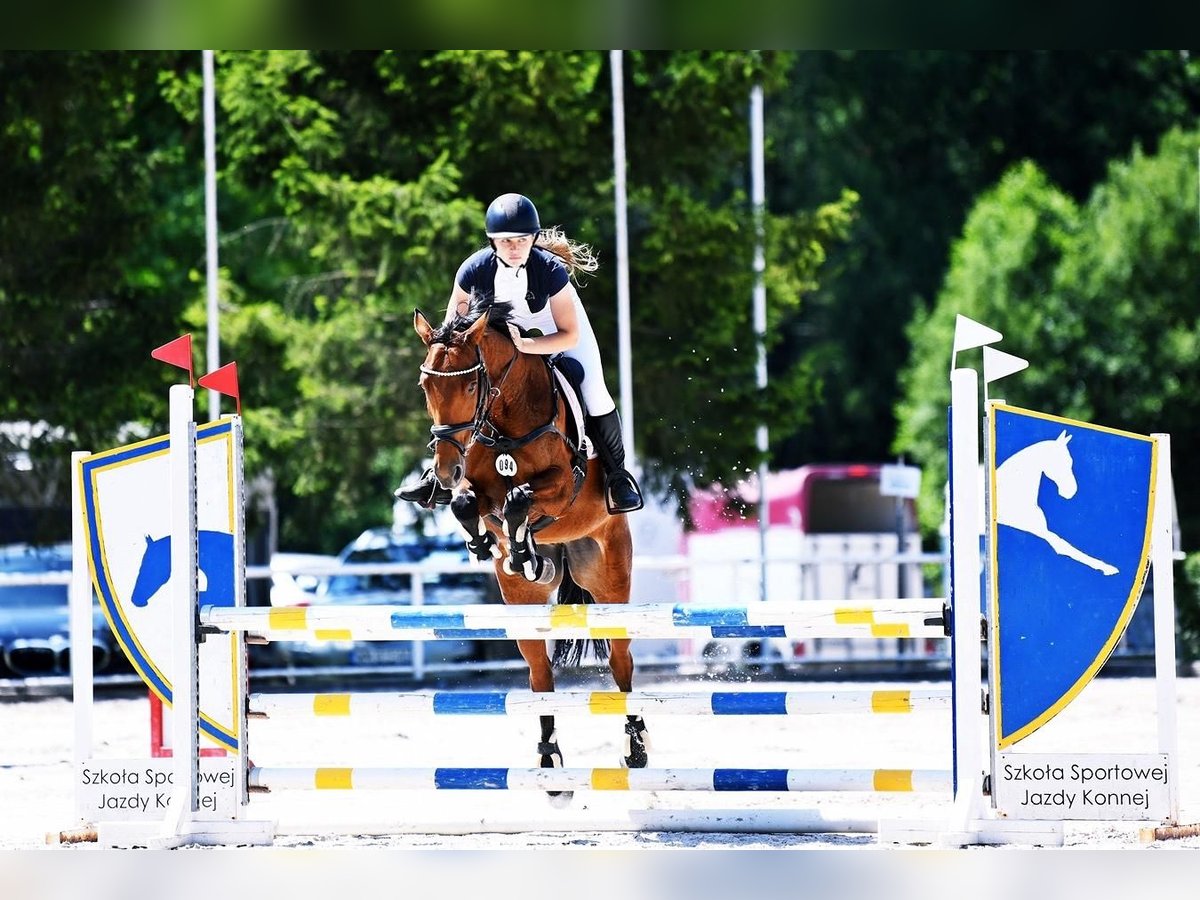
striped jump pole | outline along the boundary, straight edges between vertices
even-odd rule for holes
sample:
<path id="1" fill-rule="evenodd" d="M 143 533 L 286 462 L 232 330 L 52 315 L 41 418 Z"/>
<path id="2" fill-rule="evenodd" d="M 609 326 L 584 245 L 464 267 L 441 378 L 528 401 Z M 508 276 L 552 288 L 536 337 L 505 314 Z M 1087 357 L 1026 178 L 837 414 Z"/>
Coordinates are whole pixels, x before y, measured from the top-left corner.
<path id="1" fill-rule="evenodd" d="M 831 713 L 903 714 L 950 707 L 951 693 L 949 686 L 914 689 L 816 689 L 777 691 L 653 691 L 624 693 L 617 691 L 449 691 L 381 693 L 254 693 L 249 696 L 248 713 L 253 717 L 323 717 L 421 715 L 553 715 L 575 713 L 598 715 L 805 715 Z"/>
<path id="2" fill-rule="evenodd" d="M 762 602 L 751 605 L 712 607 L 665 603 L 637 604 L 497 605 L 426 607 L 399 606 L 253 607 L 202 607 L 200 625 L 209 632 L 250 632 L 271 640 L 332 640 L 603 639 L 687 637 L 742 638 L 864 637 L 869 638 L 945 638 L 947 634 L 941 598 L 923 598 L 912 600 Z"/>
<path id="3" fill-rule="evenodd" d="M 613 791 L 788 792 L 950 792 L 953 780 L 949 770 L 899 769 L 801 769 L 697 768 L 636 769 L 616 768 L 476 768 L 454 767 L 420 768 L 361 767 L 253 767 L 248 771 L 251 791 L 300 790 L 506 790 L 569 791 L 580 790 Z"/>

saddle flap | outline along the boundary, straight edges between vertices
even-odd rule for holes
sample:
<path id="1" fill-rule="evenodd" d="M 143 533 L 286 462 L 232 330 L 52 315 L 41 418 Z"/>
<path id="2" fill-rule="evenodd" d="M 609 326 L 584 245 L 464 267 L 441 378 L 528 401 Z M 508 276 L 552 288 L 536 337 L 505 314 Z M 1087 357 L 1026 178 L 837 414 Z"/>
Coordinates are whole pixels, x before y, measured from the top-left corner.
<path id="1" fill-rule="evenodd" d="M 575 447 L 586 445 L 587 459 L 596 458 L 595 450 L 590 439 L 586 438 L 581 388 L 585 373 L 582 365 L 579 361 L 569 357 L 559 356 L 547 361 L 565 398 L 568 411 L 567 421 L 568 437 Z"/>

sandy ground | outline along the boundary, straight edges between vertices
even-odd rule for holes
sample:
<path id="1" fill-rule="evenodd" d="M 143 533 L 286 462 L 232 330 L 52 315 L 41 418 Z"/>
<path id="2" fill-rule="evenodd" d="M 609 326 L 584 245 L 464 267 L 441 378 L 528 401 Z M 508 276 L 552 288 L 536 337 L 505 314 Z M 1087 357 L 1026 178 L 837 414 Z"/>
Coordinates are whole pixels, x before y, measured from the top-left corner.
<path id="1" fill-rule="evenodd" d="M 253 798 L 251 815 L 279 823 L 277 847 L 338 848 L 472 849 L 584 847 L 614 849 L 679 847 L 756 849 L 873 846 L 873 835 L 634 833 L 566 829 L 565 820 L 617 815 L 628 808 L 818 809 L 873 818 L 944 812 L 943 800 L 927 795 L 818 795 L 578 792 L 567 810 L 556 810 L 537 792 L 288 792 Z M 660 715 L 651 721 L 653 767 L 904 768 L 950 768 L 949 712 L 938 710 L 899 716 L 819 715 L 799 717 L 693 717 Z M 504 717 L 412 717 L 392 722 L 379 719 L 272 720 L 251 722 L 250 755 L 259 765 L 424 766 L 533 766 L 537 722 Z M 58 698 L 0 704 L 0 851 L 44 847 L 46 835 L 77 826 L 73 795 L 73 718 L 70 700 Z M 1068 710 L 1018 747 L 1024 752 L 1153 752 L 1156 748 L 1154 683 L 1150 678 L 1103 678 L 1091 684 Z M 149 756 L 147 700 L 128 698 L 97 700 L 93 756 L 111 759 L 135 759 Z M 1200 822 L 1200 678 L 1178 680 L 1180 822 Z M 620 718 L 563 715 L 558 721 L 560 742 L 569 767 L 615 766 L 621 739 Z M 1138 832 L 1147 822 L 1067 823 L 1068 847 L 1139 847 Z M 456 819 L 521 820 L 529 830 L 514 834 L 492 833 L 465 835 L 395 833 L 405 822 Z M 709 689 L 723 685 L 695 681 L 653 685 L 660 688 Z M 1152 846 L 1200 849 L 1200 837 Z M 754 683 L 745 687 L 767 690 L 815 686 Z M 592 682 L 572 686 L 606 689 L 608 685 Z"/>

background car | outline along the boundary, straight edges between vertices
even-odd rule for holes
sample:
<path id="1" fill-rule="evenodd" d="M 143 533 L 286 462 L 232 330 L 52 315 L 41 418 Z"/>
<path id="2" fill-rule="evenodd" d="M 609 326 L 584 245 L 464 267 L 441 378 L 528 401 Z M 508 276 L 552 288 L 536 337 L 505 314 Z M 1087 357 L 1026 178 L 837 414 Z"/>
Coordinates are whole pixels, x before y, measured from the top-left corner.
<path id="1" fill-rule="evenodd" d="M 69 675 L 72 648 L 70 644 L 68 586 L 65 579 L 31 584 L 11 584 L 12 579 L 0 579 L 0 677 L 11 678 Z M 46 545 L 16 544 L 0 546 L 0 575 L 43 577 L 57 573 L 68 576 L 72 566 L 70 542 Z M 127 673 L 132 671 L 109 627 L 98 602 L 94 600 L 92 655 L 95 674 Z"/>
<path id="2" fill-rule="evenodd" d="M 471 561 L 461 535 L 427 534 L 380 527 L 366 530 L 340 552 L 336 560 L 346 567 L 393 563 L 461 564 Z M 413 666 L 413 641 L 291 641 L 274 644 L 279 663 L 293 666 Z M 413 575 L 408 573 L 347 571 L 321 578 L 307 601 L 313 605 L 404 605 L 413 603 Z M 421 574 L 424 605 L 465 605 L 502 601 L 493 571 L 487 566 L 471 571 Z M 435 640 L 422 642 L 425 665 L 519 658 L 514 641 Z"/>
<path id="3" fill-rule="evenodd" d="M 321 583 L 329 576 L 322 571 L 339 564 L 337 556 L 319 554 L 282 552 L 273 554 L 270 560 L 270 584 L 269 601 L 271 606 L 301 606 L 310 604 Z"/>

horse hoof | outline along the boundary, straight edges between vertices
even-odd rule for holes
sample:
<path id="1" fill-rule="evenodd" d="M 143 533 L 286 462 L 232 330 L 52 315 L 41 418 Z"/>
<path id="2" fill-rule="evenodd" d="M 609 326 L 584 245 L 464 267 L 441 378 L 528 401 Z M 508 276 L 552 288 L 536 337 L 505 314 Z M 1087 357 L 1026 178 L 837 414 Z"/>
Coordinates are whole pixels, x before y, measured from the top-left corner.
<path id="1" fill-rule="evenodd" d="M 640 718 L 635 721 L 627 721 L 625 728 L 625 754 L 622 758 L 622 767 L 627 768 L 645 768 L 648 764 L 649 735 L 644 722 Z"/>
<path id="2" fill-rule="evenodd" d="M 573 801 L 574 791 L 565 791 L 563 792 L 547 792 L 547 796 L 550 804 L 553 808 L 559 809 L 566 808 Z"/>
<path id="3" fill-rule="evenodd" d="M 547 557 L 537 557 L 540 562 L 540 573 L 535 565 L 534 569 L 534 577 L 527 579 L 532 582 L 543 585 L 551 583 L 554 579 L 556 574 L 556 569 L 553 560 Z"/>
<path id="4" fill-rule="evenodd" d="M 515 576 L 518 572 L 512 568 L 511 557 L 504 557 L 502 564 L 502 568 L 505 573 L 510 576 Z"/>

